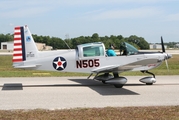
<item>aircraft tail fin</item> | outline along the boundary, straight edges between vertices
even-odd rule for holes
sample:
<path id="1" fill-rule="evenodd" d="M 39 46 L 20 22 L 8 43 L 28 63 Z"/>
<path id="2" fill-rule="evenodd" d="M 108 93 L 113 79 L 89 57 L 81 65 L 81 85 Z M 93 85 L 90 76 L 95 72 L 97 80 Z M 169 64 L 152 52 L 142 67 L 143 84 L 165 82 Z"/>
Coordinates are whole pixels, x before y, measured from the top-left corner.
<path id="1" fill-rule="evenodd" d="M 23 63 L 25 61 L 36 59 L 38 56 L 38 50 L 35 43 L 30 31 L 27 26 L 18 26 L 20 27 L 15 27 L 14 30 L 14 43 L 13 56 L 13 60 L 12 58 L 13 65 L 16 64 Z"/>

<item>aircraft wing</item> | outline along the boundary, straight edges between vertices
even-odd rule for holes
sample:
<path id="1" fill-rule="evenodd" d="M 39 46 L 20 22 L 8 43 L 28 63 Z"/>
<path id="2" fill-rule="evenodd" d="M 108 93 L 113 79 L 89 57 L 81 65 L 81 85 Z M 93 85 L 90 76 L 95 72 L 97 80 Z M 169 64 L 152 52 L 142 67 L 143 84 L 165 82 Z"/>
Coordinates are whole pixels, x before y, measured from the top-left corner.
<path id="1" fill-rule="evenodd" d="M 120 72 L 129 71 L 137 67 L 141 67 L 142 65 L 128 64 L 124 65 L 113 65 L 102 67 L 92 70 L 92 72 L 97 73 L 106 72 L 110 72 L 119 71 Z"/>
<path id="2" fill-rule="evenodd" d="M 147 65 L 151 63 L 158 63 L 158 60 L 156 59 L 150 59 L 146 60 L 143 60 L 139 61 L 126 64 L 120 65 L 119 64 L 115 65 L 111 65 L 98 68 L 92 70 L 92 72 L 96 73 L 107 72 L 115 72 L 116 71 L 121 72 L 133 70 L 135 68 L 142 67 Z"/>

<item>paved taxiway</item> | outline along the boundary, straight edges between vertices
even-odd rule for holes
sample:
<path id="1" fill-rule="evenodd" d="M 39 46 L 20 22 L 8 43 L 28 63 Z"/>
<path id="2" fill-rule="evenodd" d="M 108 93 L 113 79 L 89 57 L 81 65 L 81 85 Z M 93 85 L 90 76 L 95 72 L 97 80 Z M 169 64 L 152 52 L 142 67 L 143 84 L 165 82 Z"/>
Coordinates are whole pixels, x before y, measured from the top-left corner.
<path id="1" fill-rule="evenodd" d="M 14 109 L 37 109 L 35 108 L 50 109 L 73 108 L 80 107 L 105 107 L 109 106 L 113 107 L 134 106 L 152 106 L 175 105 L 179 105 L 179 76 L 156 76 L 157 80 L 155 84 L 151 86 L 147 86 L 143 84 L 138 81 L 143 76 L 127 76 L 128 81 L 126 85 L 121 89 L 115 87 L 111 85 L 102 84 L 101 82 L 91 80 L 87 80 L 86 77 L 42 77 L 20 78 L 0 78 L 0 109 L 7 109 L 5 110 Z"/>

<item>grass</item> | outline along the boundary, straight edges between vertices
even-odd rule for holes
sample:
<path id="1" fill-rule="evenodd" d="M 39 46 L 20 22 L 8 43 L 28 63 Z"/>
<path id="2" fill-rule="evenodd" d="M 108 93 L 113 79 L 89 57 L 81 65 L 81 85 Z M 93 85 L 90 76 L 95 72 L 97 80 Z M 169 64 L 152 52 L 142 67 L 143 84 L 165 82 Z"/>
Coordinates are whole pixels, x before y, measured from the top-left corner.
<path id="1" fill-rule="evenodd" d="M 0 120 L 12 120 L 10 119 L 17 120 L 116 120 L 120 119 L 125 120 L 132 120 L 136 119 L 143 120 L 178 120 L 179 118 L 179 106 L 164 106 L 162 107 L 117 107 L 93 108 L 79 108 L 73 109 L 53 110 L 44 110 L 40 109 L 30 110 L 13 110 L 9 111 L 3 110 L 5 111 L 0 110 Z"/>
<path id="2" fill-rule="evenodd" d="M 18 69 L 14 69 L 12 66 L 12 56 L 0 56 L 0 77 L 42 77 L 40 76 L 49 77 L 54 76 L 58 77 L 67 76 L 87 76 L 90 74 L 82 73 L 78 73 L 64 72 L 60 72 L 42 71 L 26 70 Z M 168 60 L 169 68 L 170 69 L 169 71 L 167 70 L 165 62 L 163 62 L 161 66 L 152 70 L 149 71 L 153 72 L 156 75 L 179 75 L 179 55 L 173 55 L 173 58 Z M 143 73 L 139 72 L 125 72 L 121 74 L 122 76 L 135 75 L 133 76 L 140 75 L 144 75 Z"/>

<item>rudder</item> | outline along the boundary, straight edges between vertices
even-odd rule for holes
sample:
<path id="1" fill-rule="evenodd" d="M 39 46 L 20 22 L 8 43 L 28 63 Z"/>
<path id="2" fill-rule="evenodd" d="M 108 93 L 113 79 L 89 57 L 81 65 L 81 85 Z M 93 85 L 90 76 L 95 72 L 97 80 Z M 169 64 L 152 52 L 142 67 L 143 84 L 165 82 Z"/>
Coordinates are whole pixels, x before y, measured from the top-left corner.
<path id="1" fill-rule="evenodd" d="M 35 59 L 38 57 L 38 50 L 32 36 L 30 31 L 27 26 L 18 26 L 20 27 L 15 27 L 14 30 L 14 45 L 13 56 L 13 60 L 12 58 L 13 63 L 17 63 L 30 60 Z"/>

